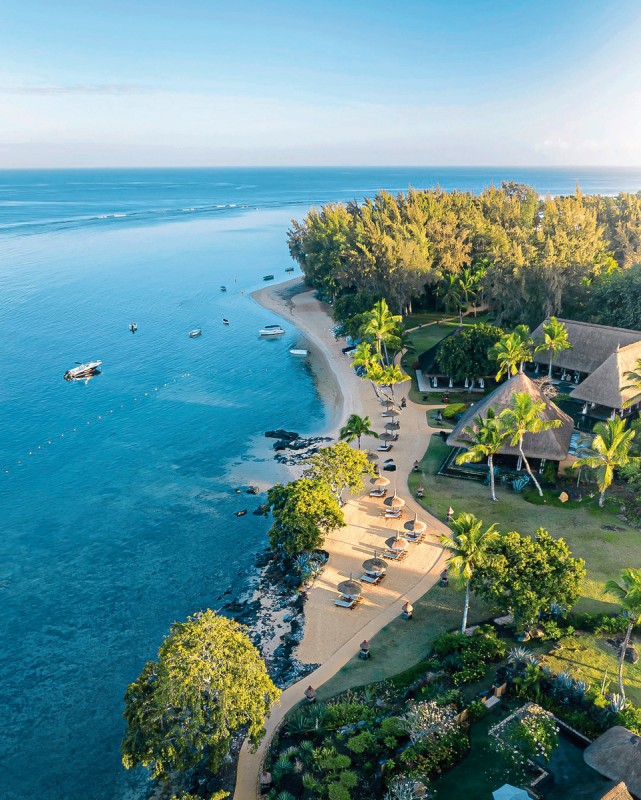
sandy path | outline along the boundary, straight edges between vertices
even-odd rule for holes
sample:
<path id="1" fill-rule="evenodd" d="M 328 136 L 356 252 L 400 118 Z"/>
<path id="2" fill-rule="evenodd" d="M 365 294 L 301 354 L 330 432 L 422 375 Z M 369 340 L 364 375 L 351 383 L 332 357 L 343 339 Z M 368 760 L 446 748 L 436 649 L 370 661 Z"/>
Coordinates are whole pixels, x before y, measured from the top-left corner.
<path id="1" fill-rule="evenodd" d="M 390 453 L 380 454 L 380 464 L 392 457 L 397 466 L 396 473 L 383 472 L 391 481 L 389 488 L 407 501 L 402 521 L 381 518 L 382 501 L 364 496 L 352 498 L 344 508 L 347 526 L 327 537 L 325 547 L 330 553 L 329 563 L 309 595 L 305 608 L 305 632 L 295 656 L 303 663 L 321 663 L 318 669 L 285 691 L 266 722 L 266 735 L 256 753 L 250 753 L 246 742 L 241 749 L 234 800 L 256 800 L 260 767 L 268 745 L 286 713 L 302 699 L 304 690 L 310 684 L 316 688 L 333 676 L 347 661 L 358 653 L 360 641 L 373 637 L 380 629 L 399 616 L 405 599 L 414 602 L 434 585 L 442 568 L 442 550 L 437 543 L 437 536 L 449 530 L 446 526 L 419 507 L 409 495 L 406 480 L 415 460 L 420 460 L 425 452 L 431 431 L 426 420 L 426 407 L 409 403 L 400 416 L 400 436 Z M 281 294 L 301 281 L 296 280 L 261 290 L 252 295 L 257 301 L 295 324 L 316 350 L 314 356 L 324 359 L 338 383 L 339 392 L 331 433 L 334 437 L 350 413 L 370 416 L 373 429 L 382 432 L 386 421 L 381 415 L 384 409 L 376 398 L 369 382 L 359 379 L 330 330 L 334 324 L 326 306 L 315 299 L 313 291 L 297 294 L 288 300 Z M 385 580 L 378 586 L 363 585 L 364 600 L 355 610 L 335 607 L 338 583 L 353 574 L 357 578 L 362 574 L 362 562 L 384 548 L 386 542 L 415 512 L 428 524 L 428 534 L 423 544 L 409 544 L 410 553 L 402 563 L 390 562 Z M 371 437 L 361 445 L 375 451 L 378 441 Z M 403 396 L 406 384 L 397 387 L 397 397 Z"/>

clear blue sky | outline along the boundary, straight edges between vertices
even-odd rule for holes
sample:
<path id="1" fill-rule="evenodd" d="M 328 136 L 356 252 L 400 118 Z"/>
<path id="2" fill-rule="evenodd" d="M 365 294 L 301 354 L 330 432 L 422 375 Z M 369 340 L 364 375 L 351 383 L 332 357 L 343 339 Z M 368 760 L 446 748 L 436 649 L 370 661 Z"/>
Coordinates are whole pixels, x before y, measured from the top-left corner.
<path id="1" fill-rule="evenodd" d="M 111 0 L 75 2 L 68 0 L 3 0 L 0 21 L 0 167 L 34 166 L 362 164 L 455 164 L 496 165 L 569 164 L 641 165 L 641 3 L 637 0 L 512 0 L 477 2 L 470 0 L 319 0 L 315 3 L 247 0 Z"/>

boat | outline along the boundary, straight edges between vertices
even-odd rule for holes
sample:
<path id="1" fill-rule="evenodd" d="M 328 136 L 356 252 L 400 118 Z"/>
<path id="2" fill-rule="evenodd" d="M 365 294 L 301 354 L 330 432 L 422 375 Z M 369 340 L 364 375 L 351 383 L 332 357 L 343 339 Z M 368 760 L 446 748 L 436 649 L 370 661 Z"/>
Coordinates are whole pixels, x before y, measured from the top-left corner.
<path id="1" fill-rule="evenodd" d="M 228 319 L 224 318 L 222 320 L 223 324 L 228 326 L 230 324 Z"/>
<path id="2" fill-rule="evenodd" d="M 235 512 L 235 516 L 240 517 L 245 515 L 248 513 L 247 509 L 246 509 L 239 511 Z"/>
<path id="3" fill-rule="evenodd" d="M 248 493 L 246 494 L 256 495 L 260 493 L 260 491 L 259 487 L 253 485 L 249 485 L 246 491 Z"/>
<path id="4" fill-rule="evenodd" d="M 191 331 L 190 331 L 188 335 L 191 338 L 196 338 L 202 335 L 202 329 L 195 329 Z"/>
<path id="5" fill-rule="evenodd" d="M 272 274 L 267 275 L 263 276 L 263 280 L 265 281 L 269 281 L 274 279 L 274 275 Z"/>
<path id="6" fill-rule="evenodd" d="M 102 361 L 99 360 L 85 363 L 76 362 L 77 366 L 66 371 L 63 376 L 65 380 L 71 381 L 84 379 L 100 373 L 100 366 L 102 365 Z"/>
<path id="7" fill-rule="evenodd" d="M 290 349 L 290 354 L 300 356 L 307 356 L 310 352 L 306 349 Z"/>
<path id="8" fill-rule="evenodd" d="M 220 291 L 225 292 L 227 291 L 226 286 L 222 285 L 220 287 Z"/>
<path id="9" fill-rule="evenodd" d="M 287 267 L 285 270 L 285 272 L 290 273 L 294 272 L 294 267 Z"/>
<path id="10" fill-rule="evenodd" d="M 286 331 L 279 325 L 268 325 L 259 331 L 259 335 L 263 337 L 270 337 L 284 335 Z"/>
<path id="11" fill-rule="evenodd" d="M 133 333 L 135 333 L 136 332 L 138 328 L 137 323 L 134 322 L 129 324 L 129 330 Z"/>

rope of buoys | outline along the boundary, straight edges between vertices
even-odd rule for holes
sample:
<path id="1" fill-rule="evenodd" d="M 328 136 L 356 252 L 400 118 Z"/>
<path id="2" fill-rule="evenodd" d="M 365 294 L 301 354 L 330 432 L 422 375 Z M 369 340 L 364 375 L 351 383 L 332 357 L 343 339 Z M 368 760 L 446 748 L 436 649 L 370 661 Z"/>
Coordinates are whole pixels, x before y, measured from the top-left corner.
<path id="1" fill-rule="evenodd" d="M 74 433 L 78 433 L 83 423 L 76 423 L 76 425 L 66 430 L 61 433 L 46 439 L 43 443 L 33 447 L 27 451 L 27 456 L 33 456 L 38 455 L 37 451 L 44 450 L 50 446 L 54 445 L 58 439 L 66 438 L 69 439 Z M 133 398 L 132 402 L 137 402 L 177 383 L 181 380 L 187 378 L 192 377 L 192 373 L 183 373 L 158 386 L 156 386 L 140 395 Z M 5 475 L 9 475 L 13 469 L 24 464 L 29 460 L 26 456 L 0 467 L 0 474 Z M 84 421 L 84 427 L 103 421 L 116 412 L 116 407 L 109 409 L 101 414 Z M 125 403 L 118 404 L 118 409 L 125 409 Z"/>

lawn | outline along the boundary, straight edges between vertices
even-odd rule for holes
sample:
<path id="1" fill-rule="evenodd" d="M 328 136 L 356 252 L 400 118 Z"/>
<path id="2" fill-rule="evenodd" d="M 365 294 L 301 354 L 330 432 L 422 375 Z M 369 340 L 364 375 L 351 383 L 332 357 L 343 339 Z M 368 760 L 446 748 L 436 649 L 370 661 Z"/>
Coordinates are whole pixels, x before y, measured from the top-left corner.
<path id="1" fill-rule="evenodd" d="M 363 660 L 355 656 L 333 677 L 318 690 L 318 697 L 324 700 L 347 689 L 390 678 L 411 669 L 419 676 L 426 671 L 421 662 L 428 656 L 435 638 L 442 632 L 454 629 L 461 624 L 464 595 L 450 584 L 448 588 L 434 587 L 415 603 L 413 619 L 409 621 L 399 618 L 386 625 L 370 642 L 370 659 Z M 495 609 L 474 598 L 470 610 L 470 624 L 490 619 Z"/>
<path id="2" fill-rule="evenodd" d="M 587 574 L 582 598 L 579 602 L 578 611 L 613 611 L 618 607 L 603 596 L 603 585 L 606 580 L 617 577 L 621 569 L 641 563 L 641 533 L 621 520 L 611 508 L 599 509 L 595 499 L 576 503 L 540 502 L 537 495 L 534 503 L 508 489 L 497 485 L 498 503 L 492 502 L 488 487 L 479 482 L 436 476 L 436 472 L 448 449 L 438 435 L 433 435 L 428 448 L 421 462 L 421 472 L 410 474 L 409 485 L 413 495 L 418 482 L 422 483 L 426 491 L 422 505 L 437 517 L 444 519 L 450 504 L 456 513 L 470 511 L 489 525 L 496 522 L 502 531 L 515 530 L 521 533 L 534 533 L 538 527 L 546 528 L 552 535 L 564 537 L 574 556 L 585 558 Z"/>
<path id="3" fill-rule="evenodd" d="M 572 674 L 575 678 L 585 680 L 591 685 L 600 687 L 607 671 L 606 691 L 618 692 L 617 676 L 618 670 L 618 654 L 611 641 L 620 641 L 622 636 L 614 634 L 608 635 L 586 634 L 581 636 L 566 637 L 560 641 L 560 649 L 553 650 L 546 655 L 543 663 L 556 673 L 566 671 Z M 641 704 L 641 660 L 635 664 L 625 663 L 623 673 L 626 696 L 637 705 Z"/>

